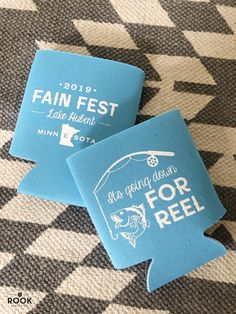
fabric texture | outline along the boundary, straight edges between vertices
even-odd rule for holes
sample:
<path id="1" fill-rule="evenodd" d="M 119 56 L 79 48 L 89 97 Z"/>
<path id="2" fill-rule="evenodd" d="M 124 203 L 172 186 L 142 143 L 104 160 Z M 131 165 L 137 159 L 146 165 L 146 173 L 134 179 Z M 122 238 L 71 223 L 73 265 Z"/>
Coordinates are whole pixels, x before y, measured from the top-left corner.
<path id="1" fill-rule="evenodd" d="M 236 313 L 236 162 L 236 0 L 41 0 L 0 0 L 0 207 L 0 313 L 62 314 L 69 313 L 144 314 L 197 314 Z M 117 60 L 139 66 L 145 71 L 146 77 L 137 123 L 176 107 L 181 109 L 217 191 L 228 213 L 208 233 L 228 248 L 227 254 L 149 294 L 146 289 L 146 263 L 120 271 L 113 269 L 88 215 L 86 209 L 42 200 L 17 194 L 15 189 L 26 172 L 33 168 L 33 163 L 11 157 L 8 152 L 29 71 L 36 49 L 55 49 Z M 24 298 L 29 299 L 27 304 L 8 305 L 8 298 Z"/>

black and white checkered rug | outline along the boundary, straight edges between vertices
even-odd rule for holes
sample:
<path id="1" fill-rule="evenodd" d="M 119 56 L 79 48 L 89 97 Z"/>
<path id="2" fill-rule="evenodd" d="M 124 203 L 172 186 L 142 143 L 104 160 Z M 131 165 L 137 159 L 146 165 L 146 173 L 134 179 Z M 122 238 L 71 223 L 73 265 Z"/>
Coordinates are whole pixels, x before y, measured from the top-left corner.
<path id="1" fill-rule="evenodd" d="M 217 314 L 236 313 L 236 121 L 236 0 L 0 0 L 0 216 L 0 313 L 63 314 L 102 313 L 111 314 Z M 145 263 L 122 271 L 113 269 L 85 209 L 41 200 L 16 194 L 16 189 L 23 175 L 33 167 L 32 163 L 10 157 L 8 152 L 29 71 L 36 49 L 56 49 L 122 61 L 139 66 L 145 71 L 146 76 L 138 122 L 176 107 L 181 109 L 219 195 L 228 212 L 220 223 L 210 231 L 211 236 L 221 241 L 229 250 L 227 255 L 212 262 L 161 288 L 152 294 L 147 293 L 145 285 Z M 28 298 L 29 304 L 12 306 L 6 302 L 8 298 Z"/>

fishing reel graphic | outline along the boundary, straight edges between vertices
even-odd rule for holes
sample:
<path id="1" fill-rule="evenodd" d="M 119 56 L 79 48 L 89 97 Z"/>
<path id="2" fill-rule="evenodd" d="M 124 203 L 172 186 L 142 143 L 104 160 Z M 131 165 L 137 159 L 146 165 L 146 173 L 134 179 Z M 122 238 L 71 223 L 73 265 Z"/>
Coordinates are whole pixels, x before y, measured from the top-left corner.
<path id="1" fill-rule="evenodd" d="M 154 155 L 150 155 L 147 159 L 147 162 L 148 166 L 152 167 L 156 167 L 159 163 L 159 162 L 158 158 Z"/>

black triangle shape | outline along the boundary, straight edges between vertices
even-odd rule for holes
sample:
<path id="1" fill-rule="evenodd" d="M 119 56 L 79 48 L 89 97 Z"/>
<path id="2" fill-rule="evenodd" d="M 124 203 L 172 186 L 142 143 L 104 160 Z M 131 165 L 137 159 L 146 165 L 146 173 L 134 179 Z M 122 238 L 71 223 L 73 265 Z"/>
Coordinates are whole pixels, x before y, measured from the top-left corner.
<path id="1" fill-rule="evenodd" d="M 219 153 L 207 151 L 202 150 L 200 151 L 199 152 L 207 169 L 209 170 L 223 155 L 222 153 Z"/>

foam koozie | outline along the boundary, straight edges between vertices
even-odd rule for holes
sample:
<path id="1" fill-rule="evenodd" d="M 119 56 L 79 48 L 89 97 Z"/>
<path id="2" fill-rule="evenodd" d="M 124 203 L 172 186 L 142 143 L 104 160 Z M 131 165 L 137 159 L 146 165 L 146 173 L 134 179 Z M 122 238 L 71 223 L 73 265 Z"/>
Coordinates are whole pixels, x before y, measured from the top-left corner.
<path id="1" fill-rule="evenodd" d="M 18 188 L 18 192 L 52 200 L 81 206 L 83 204 L 65 159 L 72 154 L 101 140 L 133 125 L 135 121 L 139 103 L 144 76 L 143 71 L 136 67 L 119 62 L 74 54 L 55 51 L 37 51 L 27 84 L 10 151 L 12 155 L 37 162 L 35 168 L 24 177 Z"/>
<path id="2" fill-rule="evenodd" d="M 204 231 L 216 222 L 225 214 L 225 210 L 219 200 L 203 163 L 179 111 L 174 110 L 145 122 L 106 139 L 97 144 L 71 156 L 67 160 L 77 186 L 82 196 L 107 252 L 115 268 L 124 268 L 151 259 L 147 276 L 147 290 L 152 291 L 176 278 L 217 257 L 225 254 L 226 250 L 224 246 L 215 240 L 205 236 Z"/>

